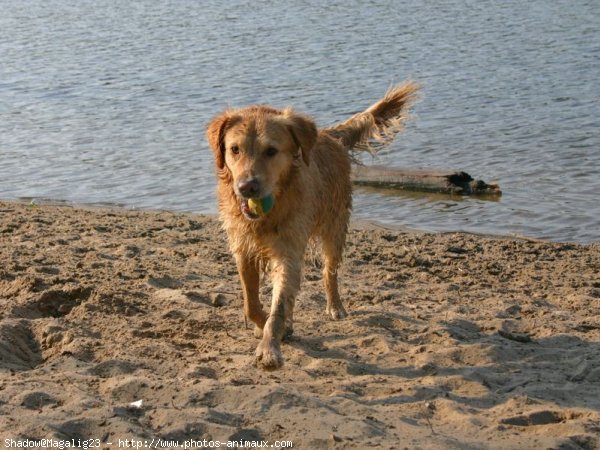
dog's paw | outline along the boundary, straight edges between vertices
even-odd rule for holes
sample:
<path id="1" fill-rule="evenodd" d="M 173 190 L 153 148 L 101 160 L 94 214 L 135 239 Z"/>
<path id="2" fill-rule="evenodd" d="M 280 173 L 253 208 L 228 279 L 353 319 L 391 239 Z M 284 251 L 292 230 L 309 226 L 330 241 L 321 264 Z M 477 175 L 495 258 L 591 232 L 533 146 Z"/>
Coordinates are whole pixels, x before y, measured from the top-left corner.
<path id="1" fill-rule="evenodd" d="M 345 309 L 341 304 L 340 306 L 336 307 L 327 308 L 326 313 L 334 320 L 339 320 L 344 318 L 347 317 L 347 313 Z"/>
<path id="2" fill-rule="evenodd" d="M 255 326 L 254 329 L 253 333 L 254 337 L 258 339 L 262 339 L 263 335 L 263 329 L 258 327 L 259 326 Z"/>
<path id="3" fill-rule="evenodd" d="M 261 342 L 258 346 L 256 350 L 256 366 L 265 370 L 275 370 L 283 366 L 283 356 L 279 348 L 274 343 L 270 342 Z"/>

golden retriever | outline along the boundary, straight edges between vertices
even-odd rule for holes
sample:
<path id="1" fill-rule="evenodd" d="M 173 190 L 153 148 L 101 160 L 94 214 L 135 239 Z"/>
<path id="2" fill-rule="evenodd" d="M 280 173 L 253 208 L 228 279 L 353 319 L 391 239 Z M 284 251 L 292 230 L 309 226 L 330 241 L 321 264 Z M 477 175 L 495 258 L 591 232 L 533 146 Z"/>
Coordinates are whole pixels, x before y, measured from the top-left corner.
<path id="1" fill-rule="evenodd" d="M 342 258 L 352 204 L 351 167 L 351 150 L 374 149 L 390 142 L 402 126 L 407 110 L 415 98 L 418 87 L 415 83 L 407 82 L 389 90 L 382 99 L 363 112 L 354 115 L 344 122 L 319 130 L 312 119 L 291 109 L 277 109 L 267 106 L 255 106 L 228 110 L 213 119 L 207 127 L 207 139 L 213 152 L 218 176 L 218 201 L 220 216 L 236 261 L 243 291 L 245 316 L 256 324 L 257 335 L 262 338 L 256 350 L 256 364 L 269 371 L 283 366 L 283 358 L 280 347 L 283 337 L 292 332 L 295 297 L 299 291 L 305 250 L 310 239 L 317 238 L 321 241 L 324 266 L 323 278 L 327 301 L 326 312 L 333 319 L 345 318 L 346 313 L 338 291 L 337 270 Z M 270 313 L 264 312 L 259 297 L 260 269 L 268 266 L 270 270 L 273 286 Z M 265 215 L 250 206 L 266 198 L 274 204 Z"/>

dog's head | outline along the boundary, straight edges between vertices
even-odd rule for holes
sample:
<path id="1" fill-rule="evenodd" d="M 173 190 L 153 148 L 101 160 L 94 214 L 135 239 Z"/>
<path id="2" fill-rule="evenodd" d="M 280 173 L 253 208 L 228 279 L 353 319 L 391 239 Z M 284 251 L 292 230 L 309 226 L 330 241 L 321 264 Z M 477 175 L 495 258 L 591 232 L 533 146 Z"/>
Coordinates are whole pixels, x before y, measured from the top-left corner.
<path id="1" fill-rule="evenodd" d="M 261 217 L 252 212 L 248 206 L 248 199 L 253 198 L 263 198 L 271 195 L 277 198 L 293 171 L 300 169 L 303 164 L 308 165 L 311 151 L 317 139 L 317 128 L 312 120 L 289 109 L 279 110 L 263 106 L 256 106 L 247 108 L 227 111 L 213 119 L 207 129 L 207 139 L 213 151 L 217 169 L 226 176 L 220 178 L 231 180 L 233 189 L 240 202 L 240 209 L 248 219 L 255 220 Z"/>

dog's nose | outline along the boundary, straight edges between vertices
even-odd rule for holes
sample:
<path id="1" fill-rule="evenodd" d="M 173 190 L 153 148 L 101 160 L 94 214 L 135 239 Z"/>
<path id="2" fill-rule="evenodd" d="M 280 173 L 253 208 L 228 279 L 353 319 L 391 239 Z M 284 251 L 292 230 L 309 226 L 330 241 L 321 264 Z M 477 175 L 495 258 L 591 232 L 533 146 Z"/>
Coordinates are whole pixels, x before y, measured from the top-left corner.
<path id="1" fill-rule="evenodd" d="M 254 198 L 258 196 L 260 188 L 259 182 L 255 179 L 246 179 L 248 180 L 243 180 L 238 183 L 238 188 L 241 195 L 246 198 Z"/>

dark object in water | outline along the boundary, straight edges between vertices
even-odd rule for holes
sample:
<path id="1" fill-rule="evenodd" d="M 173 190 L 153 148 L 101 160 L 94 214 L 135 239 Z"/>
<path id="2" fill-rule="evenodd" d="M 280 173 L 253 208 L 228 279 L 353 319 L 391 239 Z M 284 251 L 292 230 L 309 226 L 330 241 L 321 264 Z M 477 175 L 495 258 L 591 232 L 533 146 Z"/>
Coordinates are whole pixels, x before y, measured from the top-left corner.
<path id="1" fill-rule="evenodd" d="M 352 180 L 354 184 L 359 185 L 385 189 L 394 189 L 443 193 L 465 195 L 482 195 L 501 196 L 500 187 L 496 184 L 488 184 L 481 180 L 476 180 L 464 171 L 446 171 L 412 170 L 381 166 L 365 166 L 355 165 L 352 169 Z"/>

